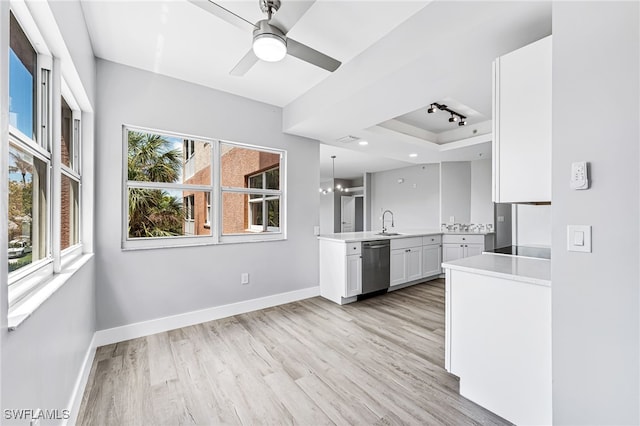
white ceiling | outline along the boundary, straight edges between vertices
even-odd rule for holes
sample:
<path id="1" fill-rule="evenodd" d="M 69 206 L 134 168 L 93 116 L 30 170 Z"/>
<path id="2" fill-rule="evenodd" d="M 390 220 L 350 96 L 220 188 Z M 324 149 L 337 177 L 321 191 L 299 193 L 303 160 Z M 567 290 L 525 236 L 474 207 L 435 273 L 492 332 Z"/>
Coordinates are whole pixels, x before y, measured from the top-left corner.
<path id="1" fill-rule="evenodd" d="M 551 30 L 551 8 L 549 2 L 382 0 L 284 0 L 275 20 L 292 38 L 341 61 L 341 67 L 331 73 L 289 56 L 279 63 L 259 62 L 242 77 L 230 76 L 229 72 L 251 47 L 251 33 L 210 14 L 187 0 L 83 0 L 83 8 L 95 54 L 100 58 L 162 74 L 283 107 L 283 131 L 315 139 L 337 148 L 336 177 L 349 178 L 362 173 L 430 162 L 466 160 L 490 157 L 491 81 L 491 63 L 494 58 L 550 34 Z M 470 126 L 448 131 L 447 113 L 422 114 L 431 102 L 443 102 L 470 118 Z M 256 0 L 219 1 L 224 7 L 252 22 L 264 19 Z M 330 147 L 321 147 L 321 177 L 331 176 Z M 370 142 L 364 147 L 352 142 L 347 144 L 336 141 L 347 134 Z"/>

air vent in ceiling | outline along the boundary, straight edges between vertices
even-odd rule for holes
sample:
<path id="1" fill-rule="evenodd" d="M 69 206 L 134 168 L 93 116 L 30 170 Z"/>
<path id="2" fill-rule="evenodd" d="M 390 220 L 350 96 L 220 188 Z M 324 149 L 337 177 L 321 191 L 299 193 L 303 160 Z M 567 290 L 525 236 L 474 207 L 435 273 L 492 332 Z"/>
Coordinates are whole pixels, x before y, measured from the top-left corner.
<path id="1" fill-rule="evenodd" d="M 349 143 L 357 140 L 360 138 L 353 136 L 350 135 L 337 139 L 337 142 L 344 143 Z"/>

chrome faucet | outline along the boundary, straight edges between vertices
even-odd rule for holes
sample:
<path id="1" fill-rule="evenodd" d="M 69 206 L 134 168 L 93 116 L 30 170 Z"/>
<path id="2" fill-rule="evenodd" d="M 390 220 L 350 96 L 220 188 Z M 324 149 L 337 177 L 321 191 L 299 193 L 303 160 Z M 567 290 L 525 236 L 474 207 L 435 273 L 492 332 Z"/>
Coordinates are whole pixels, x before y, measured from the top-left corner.
<path id="1" fill-rule="evenodd" d="M 390 213 L 392 218 L 391 219 L 391 226 L 394 227 L 394 218 L 393 213 L 389 210 L 385 210 L 382 215 L 382 233 L 386 233 L 387 230 L 385 224 L 385 215 L 386 213 Z"/>

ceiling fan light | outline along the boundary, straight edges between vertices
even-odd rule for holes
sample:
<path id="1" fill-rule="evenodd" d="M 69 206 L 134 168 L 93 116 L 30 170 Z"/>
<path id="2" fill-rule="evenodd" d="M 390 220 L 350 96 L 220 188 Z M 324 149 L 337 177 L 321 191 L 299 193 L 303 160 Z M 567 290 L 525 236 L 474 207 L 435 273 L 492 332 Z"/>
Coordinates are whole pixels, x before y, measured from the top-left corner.
<path id="1" fill-rule="evenodd" d="M 260 34 L 255 36 L 253 42 L 253 51 L 259 59 L 269 62 L 276 62 L 281 60 L 287 55 L 287 48 L 284 40 L 276 35 L 266 33 L 268 34 Z"/>

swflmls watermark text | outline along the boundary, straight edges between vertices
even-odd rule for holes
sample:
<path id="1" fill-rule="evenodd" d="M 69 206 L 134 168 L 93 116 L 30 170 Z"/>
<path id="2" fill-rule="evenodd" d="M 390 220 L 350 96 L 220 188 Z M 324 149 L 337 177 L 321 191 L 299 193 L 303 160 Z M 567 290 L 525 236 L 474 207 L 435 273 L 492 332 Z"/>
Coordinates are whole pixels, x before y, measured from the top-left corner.
<path id="1" fill-rule="evenodd" d="M 5 420 L 68 420 L 70 417 L 70 410 L 66 409 L 3 409 L 3 416 Z"/>

